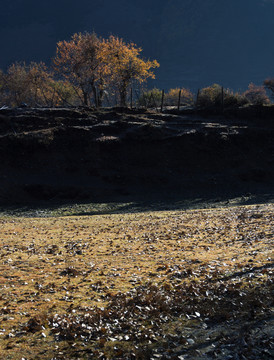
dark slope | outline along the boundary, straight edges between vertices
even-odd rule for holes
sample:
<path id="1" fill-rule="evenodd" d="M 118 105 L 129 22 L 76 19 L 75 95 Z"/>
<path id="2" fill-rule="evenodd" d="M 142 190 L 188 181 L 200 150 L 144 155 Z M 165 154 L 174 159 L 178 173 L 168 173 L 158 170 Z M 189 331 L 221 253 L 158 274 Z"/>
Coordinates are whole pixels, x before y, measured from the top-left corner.
<path id="1" fill-rule="evenodd" d="M 166 114 L 110 111 L 93 112 L 93 111 L 61 109 L 18 109 L 2 111 L 0 126 L 0 203 L 5 204 L 37 202 L 83 201 L 98 202 L 152 200 L 164 201 L 172 198 L 177 200 L 220 197 L 226 199 L 241 195 L 273 193 L 274 175 L 273 165 L 274 157 L 272 120 L 232 120 L 221 118 L 202 118 L 194 115 L 180 116 Z"/>

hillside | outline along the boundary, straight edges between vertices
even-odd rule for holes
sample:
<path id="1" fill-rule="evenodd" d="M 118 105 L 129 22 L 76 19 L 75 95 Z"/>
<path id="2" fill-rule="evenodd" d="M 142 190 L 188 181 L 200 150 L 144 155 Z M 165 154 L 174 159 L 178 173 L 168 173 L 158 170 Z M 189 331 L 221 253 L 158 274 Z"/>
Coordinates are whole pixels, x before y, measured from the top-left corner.
<path id="1" fill-rule="evenodd" d="M 1 156 L 0 169 L 0 204 L 14 204 L 78 202 L 128 202 L 132 201 L 165 202 L 173 202 L 191 199 L 217 199 L 228 200 L 234 197 L 249 196 L 273 195 L 274 171 L 274 149 L 273 145 L 274 125 L 272 119 L 259 119 L 247 113 L 248 118 L 237 119 L 230 114 L 230 117 L 196 114 L 162 114 L 151 111 L 112 109 L 99 111 L 84 109 L 23 109 L 0 110 L 0 152 Z M 256 115 L 255 109 L 250 113 Z"/>
<path id="2" fill-rule="evenodd" d="M 273 189 L 274 179 L 273 106 L 226 109 L 222 114 L 188 109 L 179 112 L 172 108 L 165 112 L 123 109 L 57 108 L 21 108 L 0 110 L 0 260 L 0 358 L 9 360 L 36 359 L 80 359 L 131 360 L 173 359 L 222 360 L 229 359 L 270 360 L 273 356 L 273 222 L 274 218 Z"/>

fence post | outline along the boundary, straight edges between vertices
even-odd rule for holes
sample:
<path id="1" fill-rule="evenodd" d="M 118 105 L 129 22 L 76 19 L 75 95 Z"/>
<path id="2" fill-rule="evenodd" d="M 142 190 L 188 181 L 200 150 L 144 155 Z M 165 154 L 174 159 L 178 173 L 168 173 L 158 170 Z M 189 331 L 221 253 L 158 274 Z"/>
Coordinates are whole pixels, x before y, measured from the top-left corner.
<path id="1" fill-rule="evenodd" d="M 108 93 L 105 93 L 105 96 L 107 100 L 108 105 L 110 108 L 111 104 L 109 98 Z"/>
<path id="2" fill-rule="evenodd" d="M 162 91 L 161 105 L 161 110 L 160 110 L 162 114 L 163 110 L 164 98 L 164 88 Z"/>
<path id="3" fill-rule="evenodd" d="M 157 103 L 153 94 L 154 93 L 151 93 L 151 97 L 153 101 L 155 109 L 157 110 Z"/>
<path id="4" fill-rule="evenodd" d="M 180 109 L 181 95 L 181 90 L 180 88 L 178 99 L 178 112 Z"/>
<path id="5" fill-rule="evenodd" d="M 133 90 L 131 86 L 130 95 L 130 107 L 132 111 L 133 105 Z"/>
<path id="6" fill-rule="evenodd" d="M 200 94 L 200 90 L 199 88 L 197 92 L 196 103 L 196 109 L 198 107 L 198 103 Z"/>
<path id="7" fill-rule="evenodd" d="M 95 106 L 97 110 L 98 107 L 98 92 L 96 87 L 94 87 L 94 89 L 95 95 L 94 93 L 95 97 Z"/>
<path id="8" fill-rule="evenodd" d="M 148 107 L 152 107 L 152 100 L 153 98 L 152 91 L 149 97 L 148 103 Z"/>
<path id="9" fill-rule="evenodd" d="M 148 103 L 146 97 L 145 98 L 145 93 L 143 90 L 141 96 L 143 99 L 145 108 L 149 107 L 148 106 Z"/>
<path id="10" fill-rule="evenodd" d="M 136 102 L 136 108 L 139 108 L 140 106 L 140 102 L 141 92 L 138 93 L 136 89 L 135 90 L 135 98 L 137 99 Z"/>
<path id="11" fill-rule="evenodd" d="M 221 94 L 221 109 L 223 113 L 224 111 L 224 89 L 222 85 Z"/>

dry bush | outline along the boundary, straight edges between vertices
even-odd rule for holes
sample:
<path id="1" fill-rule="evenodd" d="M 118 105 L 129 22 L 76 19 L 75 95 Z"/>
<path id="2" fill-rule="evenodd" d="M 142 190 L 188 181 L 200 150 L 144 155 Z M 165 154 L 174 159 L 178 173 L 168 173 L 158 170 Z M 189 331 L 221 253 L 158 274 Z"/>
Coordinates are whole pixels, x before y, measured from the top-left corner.
<path id="1" fill-rule="evenodd" d="M 179 97 L 179 93 L 181 89 L 180 105 L 192 105 L 194 102 L 194 95 L 189 89 L 183 88 L 173 88 L 175 89 L 170 89 L 168 93 L 165 96 L 165 105 L 170 106 L 176 106 L 178 105 Z"/>
<path id="2" fill-rule="evenodd" d="M 197 102 L 197 106 L 202 108 L 217 107 L 222 107 L 222 87 L 218 84 L 214 84 L 201 90 L 198 96 Z M 233 92 L 232 90 L 228 89 L 223 89 L 223 105 L 226 107 L 236 107 L 245 105 L 247 103 L 247 99 L 241 94 L 237 92 Z"/>
<path id="3" fill-rule="evenodd" d="M 253 105 L 262 105 L 269 104 L 270 102 L 270 100 L 268 96 L 267 97 L 266 89 L 262 86 L 257 86 L 252 83 L 250 83 L 248 87 L 248 90 L 243 93 L 245 94 L 243 94 L 249 103 Z"/>
<path id="4" fill-rule="evenodd" d="M 159 89 L 155 88 L 151 90 L 144 91 L 140 97 L 138 102 L 140 107 L 141 106 L 148 108 L 151 107 L 156 107 L 160 106 L 161 102 L 162 95 L 162 91 Z"/>

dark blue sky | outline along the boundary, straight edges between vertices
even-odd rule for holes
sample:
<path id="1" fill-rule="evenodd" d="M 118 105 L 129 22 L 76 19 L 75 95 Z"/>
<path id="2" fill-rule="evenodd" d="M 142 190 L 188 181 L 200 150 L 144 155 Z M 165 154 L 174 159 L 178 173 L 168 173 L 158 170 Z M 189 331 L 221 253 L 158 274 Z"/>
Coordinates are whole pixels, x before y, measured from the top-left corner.
<path id="1" fill-rule="evenodd" d="M 159 87 L 189 87 L 194 89 L 217 82 L 227 87 L 244 90 L 250 81 L 260 85 L 266 77 L 274 77 L 274 1 L 270 0 L 142 0 L 135 1 L 117 0 L 49 0 L 45 1 L 29 0 L 1 0 L 0 31 L 1 49 L 0 66 L 3 70 L 13 61 L 44 61 L 49 64 L 54 54 L 57 41 L 70 38 L 73 33 L 81 31 L 95 31 L 98 35 L 106 37 L 111 33 L 135 42 L 144 49 L 143 54 L 146 58 L 156 58 L 161 66 L 157 73 L 157 79 L 154 84 Z"/>

